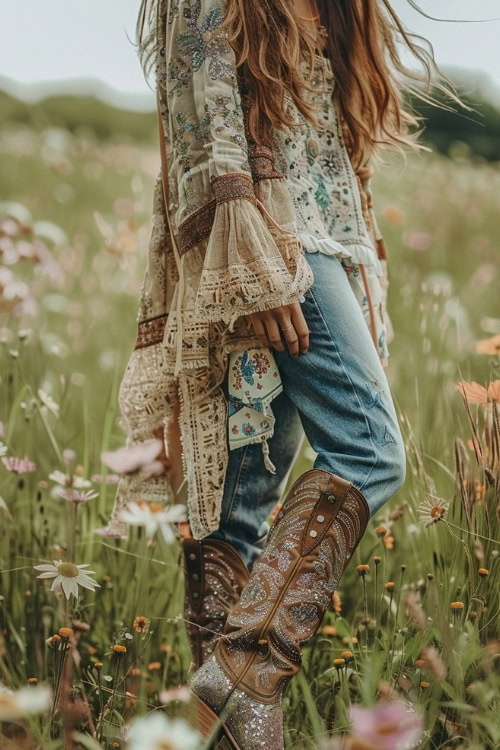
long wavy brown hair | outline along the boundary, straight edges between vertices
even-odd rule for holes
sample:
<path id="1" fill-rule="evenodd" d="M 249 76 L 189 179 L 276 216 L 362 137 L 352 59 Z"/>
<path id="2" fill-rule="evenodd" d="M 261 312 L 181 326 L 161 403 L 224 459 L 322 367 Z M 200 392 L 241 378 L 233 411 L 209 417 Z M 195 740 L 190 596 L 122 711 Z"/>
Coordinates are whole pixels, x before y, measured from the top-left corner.
<path id="1" fill-rule="evenodd" d="M 411 111 L 409 95 L 438 106 L 448 108 L 433 97 L 432 91 L 438 89 L 464 108 L 469 109 L 460 99 L 453 84 L 437 65 L 432 46 L 427 40 L 406 30 L 388 0 L 315 0 L 321 23 L 328 32 L 324 54 L 329 58 L 334 75 L 333 99 L 348 131 L 353 162 L 358 166 L 372 156 L 378 156 L 381 148 L 403 150 L 424 148 L 419 142 L 421 118 Z M 298 124 L 285 112 L 283 95 L 286 89 L 300 113 L 317 128 L 316 109 L 308 102 L 305 92 L 309 90 L 315 57 L 318 53 L 317 43 L 308 29 L 312 24 L 301 21 L 292 0 L 225 0 L 226 14 L 223 26 L 228 32 L 228 40 L 235 52 L 237 68 L 242 68 L 248 94 L 250 136 L 258 143 L 270 144 L 273 129 L 294 128 Z M 146 71 L 151 68 L 156 48 L 155 35 L 158 0 L 142 0 L 137 27 L 137 38 L 141 60 Z M 403 46 L 417 64 L 416 69 L 403 62 L 400 50 Z M 305 57 L 309 74 L 303 75 L 299 62 Z"/>

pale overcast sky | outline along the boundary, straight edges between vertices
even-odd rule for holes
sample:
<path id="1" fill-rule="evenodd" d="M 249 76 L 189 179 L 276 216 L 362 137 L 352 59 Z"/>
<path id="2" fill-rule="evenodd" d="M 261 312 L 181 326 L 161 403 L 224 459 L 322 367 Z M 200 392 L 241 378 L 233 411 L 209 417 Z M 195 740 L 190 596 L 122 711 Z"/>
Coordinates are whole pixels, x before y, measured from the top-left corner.
<path id="1" fill-rule="evenodd" d="M 124 94 L 147 94 L 148 90 L 136 57 L 135 51 L 127 36 L 133 39 L 139 0 L 0 0 L 0 27 L 2 31 L 2 42 L 0 46 L 0 75 L 31 85 L 29 90 L 32 96 L 38 92 L 37 82 L 57 82 L 75 78 L 96 79 Z M 409 29 L 425 36 L 433 43 L 437 61 L 444 65 L 462 66 L 489 74 L 496 86 L 500 87 L 500 56 L 498 52 L 498 40 L 500 36 L 500 21 L 477 24 L 441 23 L 425 19 L 411 8 L 407 0 L 393 0 L 393 6 Z M 418 0 L 420 6 L 431 15 L 467 19 L 500 16 L 500 0 L 482 0 L 478 3 L 467 0 Z"/>

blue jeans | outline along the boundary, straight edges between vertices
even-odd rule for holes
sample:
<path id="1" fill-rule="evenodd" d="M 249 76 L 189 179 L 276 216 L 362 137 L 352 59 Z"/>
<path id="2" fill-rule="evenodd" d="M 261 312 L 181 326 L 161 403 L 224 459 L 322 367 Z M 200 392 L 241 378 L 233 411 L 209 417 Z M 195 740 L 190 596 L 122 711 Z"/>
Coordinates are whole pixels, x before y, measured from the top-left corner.
<path id="1" fill-rule="evenodd" d="M 274 352 L 285 392 L 272 402 L 276 418 L 275 435 L 269 442 L 271 458 L 277 469 L 276 475 L 271 475 L 264 467 L 260 445 L 251 445 L 231 452 L 227 472 L 220 528 L 213 536 L 231 542 L 250 567 L 259 553 L 268 529 L 264 522 L 278 502 L 301 442 L 301 423 L 311 447 L 317 454 L 314 467 L 336 474 L 355 485 L 365 496 L 372 516 L 404 483 L 406 464 L 404 446 L 387 380 L 358 302 L 355 297 L 341 262 L 337 257 L 310 252 L 307 257 L 315 279 L 302 304 L 302 310 L 310 332 L 310 345 L 308 353 L 293 359 L 287 352 Z"/>

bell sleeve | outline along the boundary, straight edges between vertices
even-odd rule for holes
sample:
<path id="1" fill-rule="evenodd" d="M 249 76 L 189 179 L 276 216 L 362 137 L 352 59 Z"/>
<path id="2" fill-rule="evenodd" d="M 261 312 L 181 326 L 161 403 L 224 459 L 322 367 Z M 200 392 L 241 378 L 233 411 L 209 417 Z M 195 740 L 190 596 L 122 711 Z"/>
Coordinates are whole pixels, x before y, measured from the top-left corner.
<path id="1" fill-rule="evenodd" d="M 314 281 L 298 237 L 294 230 L 294 208 L 290 197 L 286 219 L 278 224 L 256 195 L 250 162 L 235 54 L 227 39 L 229 33 L 222 29 L 226 7 L 224 0 L 173 0 L 167 3 L 165 59 L 166 77 L 162 95 L 168 126 L 166 135 L 171 147 L 170 170 L 174 169 L 179 189 L 179 200 L 176 214 L 181 263 L 187 253 L 202 255 L 195 283 L 194 310 L 200 321 L 232 323 L 242 315 L 298 301 Z"/>

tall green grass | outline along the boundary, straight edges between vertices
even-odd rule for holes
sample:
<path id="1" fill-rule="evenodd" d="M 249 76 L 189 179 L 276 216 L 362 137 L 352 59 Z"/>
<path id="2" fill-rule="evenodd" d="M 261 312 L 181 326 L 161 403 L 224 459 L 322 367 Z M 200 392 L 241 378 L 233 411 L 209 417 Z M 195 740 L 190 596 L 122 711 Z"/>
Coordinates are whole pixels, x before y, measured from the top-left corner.
<path id="1" fill-rule="evenodd" d="M 123 444 L 117 411 L 117 388 L 135 337 L 135 317 L 148 237 L 153 180 L 159 165 L 156 150 L 121 140 L 102 142 L 90 135 L 5 127 L 0 133 L 0 194 L 10 199 L 0 207 L 0 336 L 2 353 L 0 411 L 8 457 L 30 457 L 37 470 L 19 476 L 0 465 L 0 593 L 0 679 L 13 689 L 33 678 L 51 683 L 62 674 L 61 712 L 31 720 L 22 728 L 3 723 L 3 736 L 50 750 L 66 747 L 63 726 L 99 737 L 103 747 L 122 746 L 122 724 L 158 705 L 161 690 L 186 682 L 191 658 L 182 620 L 183 578 L 177 545 L 169 547 L 160 539 L 149 545 L 141 530 L 132 530 L 127 542 L 95 536 L 93 530 L 106 524 L 116 489 L 100 460 L 101 452 Z M 320 633 L 305 648 L 303 673 L 291 683 L 285 699 L 287 748 L 316 748 L 322 739 L 347 730 L 349 702 L 371 704 L 378 697 L 398 694 L 423 711 L 427 729 L 421 748 L 491 749 L 499 743 L 498 704 L 499 601 L 498 544 L 498 401 L 466 406 L 455 384 L 462 379 L 482 384 L 500 378 L 498 357 L 475 353 L 475 342 L 500 333 L 498 306 L 498 223 L 500 172 L 498 166 L 428 155 L 412 158 L 404 173 L 394 164 L 376 175 L 375 205 L 390 253 L 390 312 L 396 332 L 388 373 L 407 446 L 409 469 L 405 487 L 382 509 L 366 535 L 346 573 Z M 73 563 L 90 563 L 101 588 L 67 604 L 36 577 L 33 565 L 66 558 L 70 551 Z M 98 496 L 73 511 L 72 505 L 54 495 L 54 469 L 89 479 Z M 77 622 L 70 652 L 47 646 L 46 640 L 71 621 Z M 447 510 L 444 518 L 426 529 L 416 508 L 425 501 Z M 146 634 L 137 633 L 132 624 L 139 614 L 151 620 Z M 306 450 L 294 470 L 297 476 L 312 460 Z M 121 657 L 112 648 L 118 643 L 128 649 Z M 364 576 L 355 569 L 360 563 L 371 567 Z M 53 412 L 44 394 L 49 394 L 59 408 Z"/>

